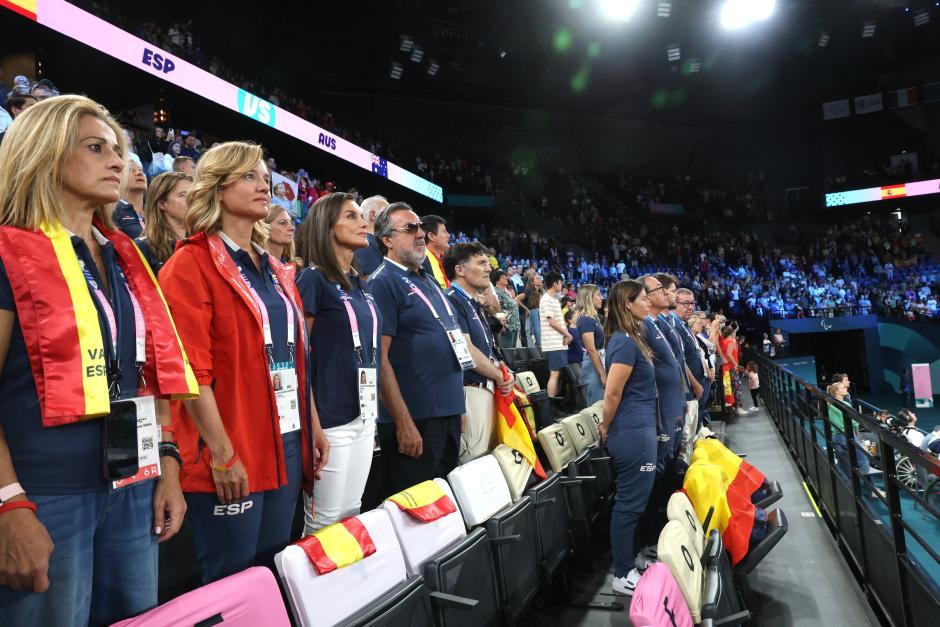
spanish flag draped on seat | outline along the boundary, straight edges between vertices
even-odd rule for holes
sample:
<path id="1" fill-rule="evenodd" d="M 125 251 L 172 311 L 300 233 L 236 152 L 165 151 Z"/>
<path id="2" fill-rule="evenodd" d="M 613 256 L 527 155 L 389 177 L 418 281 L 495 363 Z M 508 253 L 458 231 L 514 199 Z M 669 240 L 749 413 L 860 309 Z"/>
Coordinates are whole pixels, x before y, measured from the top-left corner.
<path id="1" fill-rule="evenodd" d="M 686 472 L 683 489 L 689 498 L 700 522 L 704 525 L 708 512 L 714 507 L 711 519 L 705 531 L 706 535 L 713 529 L 718 529 L 734 564 L 740 562 L 747 554 L 755 517 L 755 507 L 749 499 L 734 491 L 726 491 L 724 486 L 728 484 L 728 480 L 721 466 L 701 461 L 693 463 Z"/>
<path id="2" fill-rule="evenodd" d="M 765 476 L 757 469 L 735 454 L 717 439 L 700 439 L 696 441 L 693 454 L 691 458 L 691 463 L 702 462 L 714 464 L 722 468 L 726 483 L 724 487 L 726 492 L 733 492 L 748 500 L 766 481 Z"/>
<path id="3" fill-rule="evenodd" d="M 108 414 L 110 409 L 104 345 L 98 316 L 69 234 L 60 223 L 45 224 L 36 231 L 7 226 L 0 227 L 0 252 L 11 286 L 38 393 L 43 426 L 52 427 Z M 130 289 L 138 300 L 146 325 L 146 361 L 142 372 L 140 393 L 179 399 L 198 397 L 198 386 L 163 295 L 147 263 L 131 239 L 118 230 L 110 231 L 97 218 L 93 226 L 114 245 L 119 264 Z"/>
<path id="4" fill-rule="evenodd" d="M 393 495 L 387 499 L 394 503 L 403 511 L 421 522 L 426 523 L 432 522 L 442 517 L 457 511 L 456 506 L 451 499 L 435 481 L 428 480 Z"/>
<path id="5" fill-rule="evenodd" d="M 532 467 L 536 475 L 544 480 L 547 476 L 537 456 L 529 430 L 514 402 L 516 394 L 513 390 L 504 395 L 497 389 L 495 393 L 496 400 L 497 438 L 498 442 L 506 445 L 520 453 Z M 504 379 L 508 380 L 510 376 L 505 365 L 500 364 Z"/>
<path id="6" fill-rule="evenodd" d="M 351 517 L 344 520 L 325 527 L 295 543 L 305 552 L 318 574 L 323 575 L 357 562 L 375 553 L 376 547 L 367 529 L 357 517 Z"/>

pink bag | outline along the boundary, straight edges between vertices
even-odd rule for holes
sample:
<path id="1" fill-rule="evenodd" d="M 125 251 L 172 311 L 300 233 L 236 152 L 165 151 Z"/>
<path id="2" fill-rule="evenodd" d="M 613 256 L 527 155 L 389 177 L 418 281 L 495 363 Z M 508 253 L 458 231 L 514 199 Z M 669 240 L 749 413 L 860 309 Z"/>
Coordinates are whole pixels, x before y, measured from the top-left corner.
<path id="1" fill-rule="evenodd" d="M 219 624 L 229 627 L 241 626 L 246 627 L 290 627 L 290 622 L 276 581 L 271 571 L 262 567 L 254 567 L 199 588 L 174 599 L 144 614 L 116 623 L 111 627 L 163 627 L 179 625 Z"/>
<path id="2" fill-rule="evenodd" d="M 642 576 L 634 592 L 630 606 L 629 614 L 634 627 L 693 627 L 694 624 L 680 588 L 665 564 L 658 562 L 650 565 Z"/>

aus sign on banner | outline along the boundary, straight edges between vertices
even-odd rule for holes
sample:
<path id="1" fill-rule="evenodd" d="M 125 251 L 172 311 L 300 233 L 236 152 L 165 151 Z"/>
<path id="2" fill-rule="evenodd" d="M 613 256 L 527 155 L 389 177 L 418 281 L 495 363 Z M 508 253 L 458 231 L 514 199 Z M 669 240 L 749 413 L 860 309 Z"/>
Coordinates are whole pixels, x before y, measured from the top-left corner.
<path id="1" fill-rule="evenodd" d="M 930 408 L 934 406 L 933 394 L 930 370 L 930 364 L 911 364 L 911 372 L 914 391 L 915 405 L 918 408 Z"/>

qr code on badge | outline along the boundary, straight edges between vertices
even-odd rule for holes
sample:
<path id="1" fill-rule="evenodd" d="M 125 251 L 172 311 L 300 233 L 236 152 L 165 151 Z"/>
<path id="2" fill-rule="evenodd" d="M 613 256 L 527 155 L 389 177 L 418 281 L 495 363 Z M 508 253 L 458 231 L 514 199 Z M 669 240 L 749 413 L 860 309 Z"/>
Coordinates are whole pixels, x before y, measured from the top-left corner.
<path id="1" fill-rule="evenodd" d="M 142 438 L 142 444 L 141 446 L 144 451 L 152 450 L 154 445 L 153 438 L 151 435 L 146 437 Z"/>
<path id="2" fill-rule="evenodd" d="M 297 401 L 295 400 L 291 400 L 290 403 L 290 409 L 293 410 L 297 409 Z"/>

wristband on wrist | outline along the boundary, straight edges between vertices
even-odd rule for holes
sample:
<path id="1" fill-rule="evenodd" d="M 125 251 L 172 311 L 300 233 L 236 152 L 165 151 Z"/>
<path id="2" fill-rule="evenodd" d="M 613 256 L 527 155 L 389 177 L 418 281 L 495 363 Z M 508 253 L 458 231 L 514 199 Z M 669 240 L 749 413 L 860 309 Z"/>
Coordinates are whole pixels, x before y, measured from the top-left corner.
<path id="1" fill-rule="evenodd" d="M 12 498 L 21 494 L 25 494 L 25 491 L 18 482 L 16 482 L 0 488 L 0 505 L 8 501 Z"/>
<path id="2" fill-rule="evenodd" d="M 159 446 L 159 456 L 163 457 L 167 456 L 173 458 L 179 465 L 181 468 L 183 465 L 183 461 L 177 445 L 173 442 L 162 442 Z"/>
<path id="3" fill-rule="evenodd" d="M 210 464 L 211 469 L 218 472 L 223 472 L 232 468 L 238 460 L 238 453 L 234 451 L 232 458 L 228 462 L 223 465 L 219 466 Z"/>
<path id="4" fill-rule="evenodd" d="M 34 502 L 27 500 L 7 502 L 0 506 L 0 515 L 2 515 L 13 510 L 22 508 L 29 509 L 35 514 L 38 508 Z"/>

